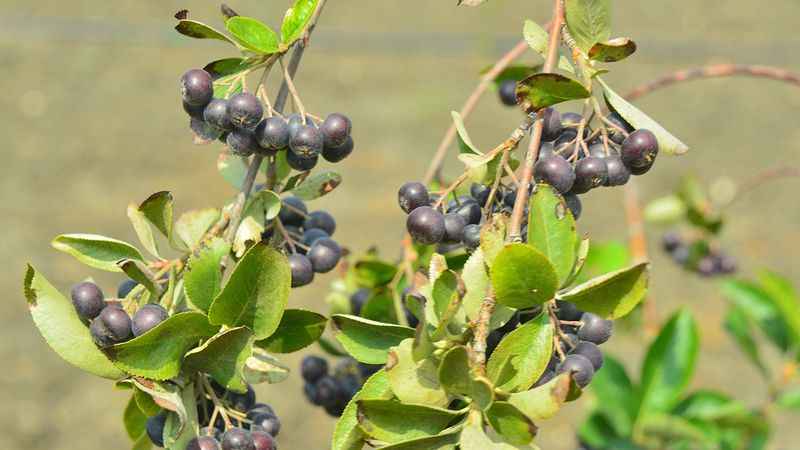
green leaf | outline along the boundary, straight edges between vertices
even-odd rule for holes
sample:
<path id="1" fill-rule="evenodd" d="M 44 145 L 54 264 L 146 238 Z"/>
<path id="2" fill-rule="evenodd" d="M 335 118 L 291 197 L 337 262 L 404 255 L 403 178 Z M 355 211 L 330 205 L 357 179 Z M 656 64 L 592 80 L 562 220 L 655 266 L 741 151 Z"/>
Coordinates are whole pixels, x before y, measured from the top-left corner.
<path id="1" fill-rule="evenodd" d="M 453 450 L 459 439 L 459 434 L 456 430 L 452 432 L 444 433 L 439 435 L 414 439 L 381 447 L 381 450 Z M 470 0 L 461 0 L 465 2 Z"/>
<path id="2" fill-rule="evenodd" d="M 687 441 L 692 444 L 689 448 L 695 448 L 711 450 L 716 448 L 715 444 L 712 439 L 706 436 L 698 426 L 689 421 L 677 416 L 662 414 L 655 414 L 643 417 L 638 424 L 642 434 L 659 442 L 674 442 Z"/>
<path id="3" fill-rule="evenodd" d="M 558 277 L 558 285 L 563 286 L 572 272 L 576 259 L 578 238 L 574 218 L 563 199 L 551 186 L 544 184 L 539 184 L 530 199 L 528 227 L 528 244 L 537 249 L 545 255 L 553 266 Z"/>
<path id="4" fill-rule="evenodd" d="M 124 259 L 143 261 L 142 255 L 136 248 L 125 242 L 103 236 L 91 234 L 67 234 L 56 237 L 52 242 L 52 246 L 56 249 L 71 255 L 84 264 L 102 270 L 113 272 L 122 272 L 115 262 Z"/>
<path id="5" fill-rule="evenodd" d="M 621 450 L 643 450 L 631 442 L 615 434 L 613 427 L 608 422 L 606 417 L 602 414 L 595 411 L 584 421 L 579 430 L 578 435 L 582 441 L 594 448 Z"/>
<path id="6" fill-rule="evenodd" d="M 219 31 L 203 23 L 192 20 L 180 20 L 175 29 L 180 33 L 186 36 L 199 39 L 216 39 L 236 45 L 231 39 Z"/>
<path id="7" fill-rule="evenodd" d="M 457 137 L 460 154 L 467 154 L 484 155 L 473 143 L 467 131 L 460 113 L 456 111 L 451 111 L 451 115 L 457 132 Z"/>
<path id="8" fill-rule="evenodd" d="M 532 386 L 545 370 L 552 355 L 553 347 L 552 341 L 554 331 L 547 314 L 540 314 L 537 318 L 528 322 L 506 335 L 489 358 L 486 369 L 487 376 L 499 389 L 509 392 L 514 392 L 526 390 Z"/>
<path id="9" fill-rule="evenodd" d="M 490 221 L 482 226 L 480 236 L 480 248 L 483 252 L 484 260 L 487 266 L 491 267 L 496 257 L 505 247 L 505 242 L 507 222 L 504 216 L 498 214 L 493 216 Z"/>
<path id="10" fill-rule="evenodd" d="M 553 267 L 543 254 L 529 245 L 519 243 L 508 245 L 499 253 L 491 267 L 491 278 L 498 303 L 510 307 L 521 309 L 537 306 L 553 298 L 557 289 L 558 279 Z"/>
<path id="11" fill-rule="evenodd" d="M 192 254 L 188 262 L 187 270 L 184 277 L 184 287 L 187 298 L 197 308 L 207 313 L 210 306 L 221 290 L 222 278 L 221 264 L 223 259 L 230 251 L 230 245 L 220 238 L 214 237 L 208 244 Z"/>
<path id="12" fill-rule="evenodd" d="M 475 320 L 478 316 L 482 303 L 488 292 L 489 282 L 489 275 L 484 260 L 482 249 L 478 248 L 469 257 L 464 266 L 461 276 L 464 282 L 466 288 L 466 292 L 462 302 L 462 306 L 468 319 Z M 501 326 L 505 323 L 515 314 L 516 310 L 503 305 L 496 305 L 490 321 L 490 329 L 495 329 Z"/>
<path id="13" fill-rule="evenodd" d="M 208 323 L 206 316 L 199 312 L 190 311 L 175 314 L 145 333 L 129 341 L 104 349 L 116 366 L 131 374 L 155 380 L 165 380 L 176 376 L 180 371 L 184 354 L 201 340 L 212 336 L 216 333 L 217 328 Z"/>
<path id="14" fill-rule="evenodd" d="M 317 8 L 318 0 L 296 0 L 291 8 L 287 11 L 281 27 L 282 44 L 289 45 L 302 36 L 312 17 Z"/>
<path id="15" fill-rule="evenodd" d="M 366 319 L 387 323 L 397 323 L 397 315 L 394 306 L 394 300 L 391 293 L 387 290 L 380 290 L 372 294 L 361 309 L 360 316 Z"/>
<path id="16" fill-rule="evenodd" d="M 747 315 L 780 350 L 784 352 L 789 350 L 791 344 L 790 331 L 784 316 L 771 296 L 759 286 L 754 283 L 742 280 L 726 280 L 721 287 L 724 296 L 743 313 Z"/>
<path id="17" fill-rule="evenodd" d="M 531 442 L 537 433 L 537 428 L 532 421 L 521 412 L 517 407 L 510 403 L 497 401 L 493 403 L 486 413 L 486 416 L 493 429 L 509 443 L 516 445 L 525 445 Z"/>
<path id="18" fill-rule="evenodd" d="M 456 346 L 445 353 L 438 368 L 438 378 L 442 387 L 450 394 L 463 396 L 473 401 L 482 410 L 487 409 L 494 400 L 493 386 L 489 380 L 482 377 L 478 377 L 473 374 L 469 364 L 469 356 L 465 346 Z"/>
<path id="19" fill-rule="evenodd" d="M 288 299 L 291 280 L 291 273 L 287 259 L 284 255 L 269 247 L 266 243 L 261 242 L 252 246 L 237 264 L 222 291 L 216 298 L 209 309 L 209 320 L 213 323 L 219 325 L 223 324 L 231 327 L 246 326 L 254 331 L 255 338 L 259 340 L 270 336 L 279 324 Z"/>
<path id="20" fill-rule="evenodd" d="M 413 354 L 413 338 L 404 339 L 398 346 L 392 348 L 389 352 L 385 370 L 386 370 L 393 393 L 401 402 L 408 403 L 444 407 L 449 403 L 449 397 L 439 383 L 437 366 L 431 358 L 415 361 Z"/>
<path id="21" fill-rule="evenodd" d="M 505 442 L 499 437 L 487 435 L 485 431 L 481 420 L 480 415 L 476 414 L 468 420 L 459 436 L 459 448 L 462 450 L 540 450 L 533 444 L 522 446 L 512 445 Z"/>
<path id="22" fill-rule="evenodd" d="M 238 392 L 246 392 L 247 388 L 243 373 L 246 361 L 252 354 L 253 338 L 252 331 L 244 327 L 239 327 L 222 331 L 211 337 L 200 346 L 189 351 L 185 356 L 184 369 L 191 372 L 203 372 L 208 374 L 223 387 Z"/>
<path id="23" fill-rule="evenodd" d="M 588 281 L 565 292 L 559 293 L 558 298 L 573 303 L 581 310 L 594 313 L 608 319 L 617 319 L 626 315 L 636 307 L 645 297 L 649 280 L 649 263 L 642 263 L 631 267 L 606 274 Z"/>
<path id="24" fill-rule="evenodd" d="M 33 321 L 50 347 L 67 362 L 89 373 L 108 379 L 118 379 L 123 377 L 124 373 L 117 369 L 97 347 L 92 340 L 89 329 L 81 320 L 77 314 L 70 300 L 57 291 L 33 266 L 28 264 L 24 282 L 24 292 Z"/>
<path id="25" fill-rule="evenodd" d="M 151 272 L 144 263 L 129 259 L 119 260 L 117 264 L 124 273 L 132 280 L 142 285 L 150 292 L 154 299 L 160 298 L 161 294 L 161 289 L 154 280 Z"/>
<path id="26" fill-rule="evenodd" d="M 148 417 L 154 415 L 161 411 L 161 407 L 157 404 L 152 396 L 148 393 L 134 386 L 133 388 L 134 392 L 134 397 L 139 409 Z"/>
<path id="27" fill-rule="evenodd" d="M 145 425 L 148 417 L 141 411 L 136 401 L 134 396 L 132 396 L 125 409 L 123 415 L 123 424 L 130 439 L 135 440 L 145 432 Z"/>
<path id="28" fill-rule="evenodd" d="M 273 384 L 283 382 L 289 376 L 289 369 L 277 359 L 269 354 L 264 350 L 257 347 L 253 347 L 251 356 L 247 358 L 243 371 L 244 377 L 247 383 L 254 384 L 266 383 Z"/>
<path id="29" fill-rule="evenodd" d="M 733 338 L 739 347 L 764 376 L 769 376 L 769 372 L 761 357 L 759 348 L 752 333 L 752 329 L 750 321 L 746 313 L 736 306 L 732 306 L 726 314 L 723 324 L 725 329 Z"/>
<path id="30" fill-rule="evenodd" d="M 567 286 L 572 285 L 575 280 L 579 278 L 588 259 L 591 251 L 591 242 L 588 237 L 584 237 L 578 244 L 576 250 L 576 260 L 572 272 L 563 286 Z"/>
<path id="31" fill-rule="evenodd" d="M 174 232 L 182 241 L 187 248 L 192 249 L 199 245 L 205 235 L 220 218 L 220 211 L 214 208 L 206 208 L 208 209 L 195 210 L 187 212 L 181 215 L 175 223 L 174 228 Z"/>
<path id="32" fill-rule="evenodd" d="M 331 447 L 332 450 L 359 450 L 363 447 L 365 435 L 358 426 L 357 413 L 357 402 L 361 400 L 384 399 L 389 399 L 392 395 L 387 375 L 382 369 L 366 380 L 360 391 L 353 397 L 344 410 L 343 414 L 338 420 L 334 429 Z"/>
<path id="33" fill-rule="evenodd" d="M 740 402 L 733 399 L 722 393 L 709 390 L 700 390 L 693 393 L 678 404 L 672 413 L 693 421 L 712 422 L 724 426 L 733 426 L 741 429 L 750 428 L 762 428 L 762 421 L 758 419 Z"/>
<path id="34" fill-rule="evenodd" d="M 628 102 L 611 89 L 603 80 L 598 77 L 598 80 L 604 89 L 605 100 L 610 109 L 618 113 L 628 123 L 636 129 L 644 128 L 650 131 L 656 136 L 659 146 L 659 150 L 669 154 L 676 154 L 678 155 L 686 153 L 689 149 L 686 145 L 670 133 L 650 117 Z"/>
<path id="35" fill-rule="evenodd" d="M 226 27 L 237 42 L 247 49 L 260 54 L 271 54 L 278 51 L 278 35 L 266 25 L 256 19 L 242 16 L 235 16 L 226 21 Z"/>
<path id="36" fill-rule="evenodd" d="M 173 412 L 168 414 L 163 433 L 164 447 L 171 449 L 181 449 L 185 448 L 190 440 L 195 437 L 196 431 L 199 427 L 197 420 L 197 408 L 193 406 L 196 404 L 195 392 L 193 383 L 188 383 L 180 389 L 180 397 L 181 411 Z"/>
<path id="37" fill-rule="evenodd" d="M 508 399 L 508 402 L 516 407 L 532 421 L 545 420 L 553 417 L 561 408 L 567 400 L 573 382 L 568 374 L 561 374 L 551 380 L 545 384 L 529 390 L 511 394 Z"/>
<path id="38" fill-rule="evenodd" d="M 509 65 L 504 69 L 494 78 L 492 87 L 496 89 L 505 81 L 510 80 L 517 82 L 537 72 L 541 69 L 541 65 L 533 65 L 535 66 L 520 64 L 518 65 Z M 484 75 L 493 69 L 493 65 L 487 67 L 481 71 L 481 75 Z"/>
<path id="39" fill-rule="evenodd" d="M 291 191 L 294 195 L 306 201 L 313 200 L 326 195 L 332 191 L 342 183 L 342 177 L 337 172 L 326 171 L 311 176 L 307 178 L 298 186 Z"/>
<path id="40" fill-rule="evenodd" d="M 152 449 L 152 442 L 146 432 L 145 432 L 136 439 L 132 447 L 132 450 L 148 450 Z"/>
<path id="41" fill-rule="evenodd" d="M 631 55 L 636 51 L 637 47 L 636 43 L 630 39 L 625 37 L 615 38 L 605 42 L 599 42 L 592 46 L 588 53 L 590 59 L 603 62 L 616 62 L 625 59 Z"/>
<path id="42" fill-rule="evenodd" d="M 537 73 L 519 82 L 517 88 L 516 94 L 522 108 L 529 112 L 538 111 L 544 108 L 568 101 L 582 99 L 590 97 L 591 93 L 578 81 L 556 73 Z"/>
<path id="43" fill-rule="evenodd" d="M 139 240 L 145 249 L 152 255 L 158 258 L 160 258 L 159 248 L 149 221 L 142 212 L 138 209 L 138 205 L 130 204 L 127 209 L 127 215 L 136 233 Z"/>
<path id="44" fill-rule="evenodd" d="M 314 312 L 300 309 L 286 309 L 276 331 L 271 336 L 264 340 L 256 342 L 256 345 L 264 349 L 273 353 L 292 353 L 308 346 L 317 341 L 324 331 L 327 323 L 327 318 Z"/>
<path id="45" fill-rule="evenodd" d="M 392 281 L 396 274 L 397 268 L 393 265 L 389 263 L 377 260 L 361 260 L 356 263 L 354 267 L 356 282 L 361 286 L 370 288 L 374 288 L 386 285 Z"/>
<path id="46" fill-rule="evenodd" d="M 463 415 L 455 411 L 420 405 L 405 404 L 394 400 L 357 400 L 359 425 L 365 433 L 372 438 L 391 444 L 438 434 L 445 430 L 449 424 L 453 422 Z"/>
<path id="47" fill-rule="evenodd" d="M 347 352 L 357 360 L 367 364 L 384 364 L 387 360 L 389 349 L 400 344 L 403 340 L 414 336 L 414 329 L 398 325 L 378 322 L 351 315 L 333 315 L 332 319 L 334 324 L 339 331 L 336 335 L 336 339 L 340 342 Z"/>
<path id="48" fill-rule="evenodd" d="M 565 17 L 568 29 L 575 40 L 579 48 L 585 52 L 589 52 L 595 43 L 608 40 L 610 36 L 610 0 L 565 0 Z"/>
<path id="49" fill-rule="evenodd" d="M 697 325 L 688 310 L 680 310 L 672 316 L 648 350 L 642 370 L 640 393 L 640 415 L 667 411 L 676 405 L 692 377 L 698 352 L 699 340 Z"/>
<path id="50" fill-rule="evenodd" d="M 649 222 L 664 224 L 674 223 L 686 217 L 687 209 L 686 203 L 677 195 L 673 194 L 655 199 L 647 204 L 644 210 L 644 218 Z"/>
<path id="51" fill-rule="evenodd" d="M 252 66 L 251 60 L 246 58 L 236 57 L 231 58 L 226 58 L 213 61 L 204 66 L 202 69 L 209 73 L 214 80 L 239 73 Z"/>
<path id="52" fill-rule="evenodd" d="M 139 205 L 138 209 L 147 219 L 154 226 L 166 237 L 170 239 L 172 235 L 173 222 L 173 197 L 171 193 L 167 191 L 162 191 L 152 195 Z"/>
<path id="53" fill-rule="evenodd" d="M 780 310 L 788 328 L 788 332 L 792 337 L 792 345 L 795 347 L 800 347 L 800 298 L 789 280 L 773 272 L 767 271 L 762 271 L 758 276 L 762 289 L 769 294 L 777 308 Z"/>
<path id="54" fill-rule="evenodd" d="M 459 300 L 463 297 L 465 290 L 463 282 L 460 278 L 457 273 L 451 270 L 447 270 L 434 280 L 432 291 L 433 309 L 436 315 L 437 319 L 442 320 L 446 313 L 448 308 L 454 300 Z"/>
<path id="55" fill-rule="evenodd" d="M 621 436 L 630 436 L 637 411 L 637 401 L 635 389 L 624 368 L 621 363 L 609 355 L 605 355 L 602 370 L 597 371 L 591 382 L 591 390 L 597 398 L 596 409 L 604 415 L 617 434 Z"/>
<path id="56" fill-rule="evenodd" d="M 592 278 L 625 268 L 630 264 L 631 258 L 628 248 L 624 243 L 617 241 L 609 241 L 607 242 L 592 242 L 585 260 L 584 265 L 579 275 L 576 279 L 579 282 L 585 282 Z"/>
<path id="57" fill-rule="evenodd" d="M 224 180 L 237 190 L 241 190 L 243 181 L 244 181 L 248 169 L 241 158 L 227 152 L 221 152 L 217 159 L 217 169 Z M 217 93 L 215 91 L 215 97 L 218 97 Z"/>
<path id="58" fill-rule="evenodd" d="M 787 409 L 791 409 L 796 411 L 800 411 L 800 388 L 794 388 L 794 389 L 783 392 L 777 400 L 777 404 L 782 407 Z"/>

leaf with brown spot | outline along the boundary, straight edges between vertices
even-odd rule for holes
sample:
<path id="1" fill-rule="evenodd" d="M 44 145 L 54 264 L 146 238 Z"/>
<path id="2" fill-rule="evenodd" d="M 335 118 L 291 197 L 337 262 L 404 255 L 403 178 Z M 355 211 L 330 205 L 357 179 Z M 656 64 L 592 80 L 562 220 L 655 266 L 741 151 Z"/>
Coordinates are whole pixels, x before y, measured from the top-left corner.
<path id="1" fill-rule="evenodd" d="M 516 93 L 518 101 L 522 108 L 529 112 L 537 111 L 546 107 L 569 101 L 587 98 L 592 94 L 578 81 L 556 73 L 539 73 L 526 78 L 518 83 Z"/>
<path id="2" fill-rule="evenodd" d="M 294 195 L 306 201 L 313 200 L 328 194 L 341 184 L 343 178 L 338 173 L 327 171 L 308 177 L 291 191 Z"/>
<path id="3" fill-rule="evenodd" d="M 637 47 L 636 43 L 630 39 L 625 37 L 615 38 L 605 42 L 601 42 L 596 44 L 589 50 L 588 55 L 590 59 L 603 62 L 616 62 L 624 59 L 631 55 L 636 51 Z"/>

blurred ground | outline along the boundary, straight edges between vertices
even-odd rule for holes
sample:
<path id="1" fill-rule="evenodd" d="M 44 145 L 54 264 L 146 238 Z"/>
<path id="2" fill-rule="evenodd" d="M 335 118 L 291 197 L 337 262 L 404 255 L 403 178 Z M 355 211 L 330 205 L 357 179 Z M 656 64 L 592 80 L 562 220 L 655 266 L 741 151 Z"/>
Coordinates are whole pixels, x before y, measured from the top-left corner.
<path id="1" fill-rule="evenodd" d="M 0 286 L 7 299 L 0 306 L 0 360 L 5 368 L 0 374 L 0 449 L 122 449 L 128 446 L 119 418 L 127 396 L 67 365 L 48 349 L 29 320 L 21 290 L 24 262 L 31 261 L 62 290 L 87 275 L 95 276 L 110 293 L 117 280 L 87 269 L 49 247 L 49 239 L 63 232 L 95 232 L 132 241 L 136 239 L 125 217 L 125 206 L 159 190 L 172 190 L 180 210 L 220 204 L 234 192 L 215 175 L 215 148 L 193 146 L 178 99 L 177 79 L 184 70 L 233 53 L 220 42 L 191 42 L 172 33 L 171 13 L 186 6 L 197 19 L 220 25 L 214 2 L 145 0 L 136 2 L 3 0 L 0 4 L 0 105 L 2 225 Z M 376 243 L 393 256 L 403 219 L 395 203 L 395 190 L 402 182 L 419 177 L 450 119 L 476 81 L 476 74 L 516 42 L 524 18 L 546 20 L 549 1 L 493 1 L 479 9 L 455 8 L 453 0 L 413 0 L 401 2 L 331 1 L 301 68 L 298 85 L 307 107 L 322 114 L 339 109 L 354 118 L 357 151 L 339 168 L 346 180 L 336 193 L 317 203 L 333 211 L 339 221 L 338 238 L 358 252 Z M 683 158 L 663 158 L 641 184 L 643 198 L 652 198 L 671 189 L 681 173 L 691 171 L 709 179 L 721 176 L 742 178 L 779 163 L 795 164 L 800 153 L 800 129 L 796 125 L 800 92 L 778 83 L 728 79 L 684 86 L 643 99 L 644 108 L 692 146 L 694 151 Z M 614 16 L 617 34 L 635 37 L 641 51 L 628 62 L 620 63 L 609 77 L 620 92 L 665 71 L 712 62 L 768 63 L 800 71 L 796 28 L 800 5 L 796 0 L 777 0 L 770 2 L 677 0 L 669 2 L 618 2 Z M 755 405 L 766 389 L 718 326 L 723 305 L 713 283 L 702 282 L 680 271 L 655 254 L 652 293 L 662 318 L 680 305 L 691 308 L 703 325 L 703 351 L 694 385 L 718 387 Z M 800 209 L 797 200 L 798 181 L 779 181 L 747 196 L 729 212 L 734 218 L 724 238 L 742 261 L 744 274 L 768 266 L 800 283 Z M 321 410 L 305 406 L 296 376 L 283 386 L 258 388 L 260 397 L 276 405 L 284 425 L 280 440 L 282 449 L 325 449 L 332 423 Z M 590 194 L 580 228 L 599 240 L 625 236 L 619 191 Z M 514 111 L 501 109 L 494 96 L 487 96 L 468 126 L 478 146 L 489 147 L 504 137 L 519 119 Z M 545 450 L 574 449 L 571 427 L 582 419 L 579 404 L 543 426 L 540 443 Z M 231 1 L 241 13 L 279 20 L 286 2 Z M 641 354 L 641 337 L 619 335 L 607 347 L 630 363 Z M 796 448 L 797 417 L 783 416 L 773 448 Z M 321 308 L 327 279 L 293 294 L 292 303 Z M 657 242 L 658 230 L 650 230 L 650 241 Z M 286 358 L 294 367 L 299 357 Z"/>

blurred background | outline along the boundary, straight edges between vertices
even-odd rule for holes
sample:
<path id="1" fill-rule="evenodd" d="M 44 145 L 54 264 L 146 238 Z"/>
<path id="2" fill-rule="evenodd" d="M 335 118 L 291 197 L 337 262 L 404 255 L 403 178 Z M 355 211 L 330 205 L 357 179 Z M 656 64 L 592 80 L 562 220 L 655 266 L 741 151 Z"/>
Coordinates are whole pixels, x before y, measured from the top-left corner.
<path id="1" fill-rule="evenodd" d="M 64 363 L 46 345 L 29 318 L 22 293 L 23 267 L 29 260 L 65 293 L 74 282 L 93 275 L 110 294 L 120 278 L 93 271 L 51 248 L 48 241 L 58 234 L 72 232 L 98 233 L 135 242 L 124 208 L 158 190 L 172 190 L 179 211 L 224 203 L 235 193 L 216 173 L 215 158 L 222 145 L 194 146 L 179 99 L 178 78 L 186 70 L 234 53 L 225 43 L 185 39 L 173 31 L 173 12 L 188 7 L 193 18 L 221 27 L 217 2 L 198 1 L 2 0 L 0 4 L 0 106 L 2 223 L 0 287 L 6 298 L 0 305 L 0 424 L 0 449 L 123 449 L 129 446 L 120 418 L 128 395 Z M 376 243 L 387 256 L 395 256 L 405 217 L 396 205 L 396 189 L 402 182 L 420 178 L 450 119 L 450 110 L 458 109 L 477 81 L 478 74 L 520 39 L 523 19 L 548 20 L 550 1 L 495 0 L 478 9 L 456 8 L 454 0 L 361 1 L 331 0 L 301 66 L 296 83 L 307 107 L 320 115 L 339 110 L 353 118 L 356 152 L 337 168 L 346 180 L 335 193 L 313 204 L 331 210 L 339 222 L 337 238 L 357 253 Z M 800 107 L 800 91 L 775 82 L 728 78 L 687 84 L 646 97 L 641 106 L 693 148 L 685 157 L 662 157 L 640 184 L 643 200 L 652 199 L 673 189 L 680 175 L 691 171 L 708 180 L 723 176 L 742 179 L 779 164 L 796 164 L 800 151 L 800 131 L 796 117 Z M 616 1 L 614 15 L 615 35 L 632 36 L 640 51 L 606 77 L 621 92 L 670 70 L 715 62 L 772 64 L 799 71 L 797 26 L 800 4 L 795 0 L 775 0 L 768 2 L 675 0 L 668 2 Z M 764 384 L 719 326 L 724 305 L 714 282 L 703 281 L 677 268 L 656 249 L 660 231 L 651 228 L 648 234 L 653 250 L 654 277 L 651 291 L 660 320 L 679 306 L 689 306 L 702 325 L 702 351 L 694 387 L 713 386 L 754 405 L 766 394 Z M 800 284 L 800 207 L 797 180 L 781 180 L 748 194 L 730 210 L 731 220 L 722 240 L 739 259 L 745 276 L 767 266 Z M 322 410 L 305 404 L 298 375 L 281 385 L 257 387 L 258 397 L 274 405 L 283 422 L 281 449 L 326 449 L 333 423 Z M 626 235 L 620 189 L 595 191 L 586 197 L 580 229 L 596 239 L 623 239 Z M 466 125 L 479 148 L 495 146 L 519 121 L 519 112 L 501 107 L 494 93 L 486 96 Z M 583 419 L 580 401 L 542 427 L 539 443 L 545 450 L 575 449 L 573 427 Z M 232 8 L 277 26 L 288 1 L 229 0 Z M 604 348 L 622 358 L 635 371 L 642 352 L 642 336 L 619 334 Z M 293 293 L 289 303 L 326 310 L 323 299 L 330 276 Z M 798 416 L 782 416 L 772 448 L 797 448 Z M 449 158 L 450 175 L 459 167 L 455 158 Z M 284 359 L 295 368 L 300 355 Z"/>

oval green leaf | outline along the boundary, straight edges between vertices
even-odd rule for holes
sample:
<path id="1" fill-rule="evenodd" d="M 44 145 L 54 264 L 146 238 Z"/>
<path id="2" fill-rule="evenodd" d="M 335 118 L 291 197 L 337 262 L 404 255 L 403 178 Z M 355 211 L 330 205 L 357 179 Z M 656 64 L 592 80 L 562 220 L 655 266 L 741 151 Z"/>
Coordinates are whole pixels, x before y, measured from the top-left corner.
<path id="1" fill-rule="evenodd" d="M 552 343 L 554 330 L 547 314 L 541 314 L 536 318 L 526 323 L 505 336 L 490 357 L 486 367 L 487 376 L 497 388 L 509 392 L 526 390 L 532 386 L 545 370 L 552 355 L 553 347 Z"/>
<path id="2" fill-rule="evenodd" d="M 380 370 L 366 380 L 360 391 L 350 400 L 343 413 L 336 423 L 333 434 L 331 446 L 331 450 L 361 450 L 364 444 L 365 436 L 358 426 L 357 411 L 357 403 L 359 400 L 376 399 L 390 399 L 392 395 L 387 376 L 385 370 Z"/>
<path id="3" fill-rule="evenodd" d="M 220 238 L 217 237 L 209 241 L 207 245 L 192 253 L 189 259 L 184 279 L 184 287 L 186 295 L 192 305 L 204 312 L 208 312 L 210 306 L 221 290 L 222 278 L 221 264 L 223 259 L 230 251 L 230 245 Z"/>
<path id="4" fill-rule="evenodd" d="M 646 294 L 649 280 L 649 263 L 642 263 L 623 269 L 594 278 L 558 295 L 559 299 L 574 303 L 581 310 L 591 312 L 608 319 L 617 319 L 625 316 L 637 306 L 644 298 Z"/>
<path id="5" fill-rule="evenodd" d="M 281 36 L 283 44 L 289 45 L 302 36 L 316 10 L 317 6 L 319 0 L 296 0 L 291 8 L 287 11 L 281 26 Z"/>
<path id="6" fill-rule="evenodd" d="M 462 415 L 457 412 L 423 405 L 405 404 L 395 400 L 357 400 L 357 415 L 361 429 L 369 437 L 392 444 L 439 434 L 447 428 L 448 424 L 456 420 Z"/>
<path id="7" fill-rule="evenodd" d="M 610 9 L 611 0 L 565 0 L 565 17 L 566 23 L 571 35 L 574 39 L 581 50 L 587 52 L 592 48 L 595 43 L 608 40 L 610 36 L 610 18 L 611 14 Z"/>
<path id="8" fill-rule="evenodd" d="M 500 304 L 519 309 L 530 308 L 541 304 L 553 298 L 557 289 L 558 279 L 554 268 L 543 254 L 529 245 L 517 243 L 509 245 L 499 252 L 491 267 L 491 278 L 497 300 Z"/>
<path id="9" fill-rule="evenodd" d="M 102 270 L 113 272 L 119 272 L 123 271 L 116 264 L 118 260 L 129 259 L 143 261 L 143 256 L 135 247 L 125 242 L 99 235 L 89 234 L 67 234 L 56 237 L 51 243 L 54 248 L 71 255 L 86 265 Z"/>
<path id="10" fill-rule="evenodd" d="M 308 346 L 317 341 L 324 331 L 327 323 L 327 318 L 324 316 L 311 311 L 296 309 L 285 310 L 280 323 L 274 333 L 266 339 L 256 342 L 256 345 L 272 353 L 292 353 Z"/>
<path id="11" fill-rule="evenodd" d="M 313 175 L 307 178 L 299 185 L 291 191 L 294 195 L 306 201 L 313 200 L 328 194 L 341 184 L 343 178 L 337 173 L 328 171 Z"/>
<path id="12" fill-rule="evenodd" d="M 291 271 L 286 257 L 263 242 L 252 246 L 237 264 L 223 289 L 213 302 L 209 310 L 209 320 L 214 324 L 233 327 L 246 326 L 254 331 L 255 339 L 263 339 L 270 336 L 278 327 L 289 296 L 291 280 Z"/>
<path id="13" fill-rule="evenodd" d="M 374 321 L 351 315 L 335 315 L 331 317 L 338 331 L 336 338 L 350 355 L 359 361 L 368 364 L 383 364 L 387 361 L 389 349 L 400 344 L 405 339 L 414 337 L 415 329 L 398 325 Z"/>
<path id="14" fill-rule="evenodd" d="M 565 201 L 551 186 L 544 184 L 539 184 L 530 199 L 528 230 L 528 244 L 542 252 L 550 261 L 558 277 L 558 285 L 563 286 L 571 274 L 575 265 L 578 239 L 574 217 L 567 207 Z"/>
<path id="15" fill-rule="evenodd" d="M 246 361 L 252 354 L 253 335 L 251 330 L 244 327 L 239 327 L 223 331 L 213 336 L 200 346 L 189 351 L 185 354 L 184 370 L 189 371 L 203 372 L 209 374 L 218 383 L 228 389 L 239 392 L 245 392 L 247 388 L 243 373 Z"/>
<path id="16" fill-rule="evenodd" d="M 636 43 L 630 39 L 625 37 L 615 38 L 605 42 L 598 42 L 589 50 L 588 55 L 590 59 L 603 62 L 616 62 L 625 59 L 636 51 L 637 47 Z"/>
<path id="17" fill-rule="evenodd" d="M 115 367 L 111 362 L 97 347 L 92 340 L 88 326 L 80 320 L 70 300 L 65 297 L 59 292 L 38 272 L 32 266 L 28 264 L 24 284 L 24 292 L 33 321 L 50 347 L 67 362 L 89 373 L 108 379 L 118 379 L 123 377 L 124 373 Z"/>
<path id="18" fill-rule="evenodd" d="M 223 41 L 231 44 L 236 45 L 231 39 L 219 31 L 201 22 L 185 19 L 187 20 L 180 20 L 175 28 L 180 34 L 197 39 L 214 39 Z"/>
<path id="19" fill-rule="evenodd" d="M 491 426 L 498 435 L 503 437 L 505 441 L 513 445 L 525 445 L 530 443 L 537 434 L 538 429 L 534 423 L 513 404 L 506 402 L 494 402 L 485 414 Z"/>
<path id="20" fill-rule="evenodd" d="M 591 93 L 578 81 L 556 73 L 539 73 L 526 78 L 518 83 L 516 93 L 520 105 L 524 110 L 529 112 L 538 111 L 547 107 L 568 101 L 582 99 L 590 97 Z"/>
<path id="21" fill-rule="evenodd" d="M 271 54 L 278 51 L 278 38 L 276 33 L 266 25 L 258 20 L 253 18 L 241 16 L 235 16 L 226 21 L 226 27 L 237 42 L 247 49 L 259 54 Z"/>

